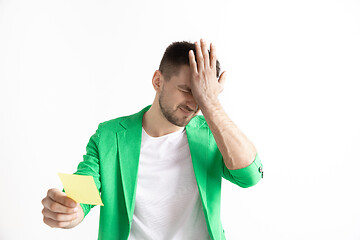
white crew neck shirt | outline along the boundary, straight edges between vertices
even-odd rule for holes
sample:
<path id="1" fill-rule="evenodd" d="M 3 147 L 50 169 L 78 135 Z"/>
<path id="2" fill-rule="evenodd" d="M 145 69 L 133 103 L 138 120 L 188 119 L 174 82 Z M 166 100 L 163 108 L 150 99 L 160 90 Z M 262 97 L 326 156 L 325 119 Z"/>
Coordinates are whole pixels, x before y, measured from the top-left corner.
<path id="1" fill-rule="evenodd" d="M 130 233 L 129 240 L 209 240 L 210 238 L 207 228 L 201 201 L 196 181 L 185 128 L 184 129 L 159 137 L 152 137 L 147 134 L 143 128 L 142 133 L 142 138 L 138 174 L 134 213 Z"/>

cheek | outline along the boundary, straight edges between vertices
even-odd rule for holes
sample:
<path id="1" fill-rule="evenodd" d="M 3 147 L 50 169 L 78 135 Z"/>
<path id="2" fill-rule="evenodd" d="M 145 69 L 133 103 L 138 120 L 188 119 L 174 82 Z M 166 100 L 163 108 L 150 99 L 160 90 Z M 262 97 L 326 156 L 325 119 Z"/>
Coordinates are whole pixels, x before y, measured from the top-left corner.
<path id="1" fill-rule="evenodd" d="M 183 101 L 185 98 L 181 92 L 177 91 L 169 91 L 167 94 L 168 99 L 170 102 L 177 103 Z"/>
<path id="2" fill-rule="evenodd" d="M 175 110 L 176 109 L 181 105 L 184 105 L 186 102 L 186 95 L 182 92 L 175 88 L 167 88 L 166 90 L 162 92 L 163 96 L 163 103 L 172 108 Z"/>
<path id="3" fill-rule="evenodd" d="M 162 95 L 161 99 L 163 106 L 167 106 L 167 108 L 175 110 L 177 109 L 180 104 L 181 106 L 182 100 L 181 102 L 181 97 L 178 93 L 171 91 L 166 91 L 168 92 L 163 92 Z"/>
<path id="4" fill-rule="evenodd" d="M 174 94 L 174 98 L 175 100 L 178 105 L 186 105 L 187 99 L 187 98 L 183 93 L 179 93 L 175 95 Z"/>

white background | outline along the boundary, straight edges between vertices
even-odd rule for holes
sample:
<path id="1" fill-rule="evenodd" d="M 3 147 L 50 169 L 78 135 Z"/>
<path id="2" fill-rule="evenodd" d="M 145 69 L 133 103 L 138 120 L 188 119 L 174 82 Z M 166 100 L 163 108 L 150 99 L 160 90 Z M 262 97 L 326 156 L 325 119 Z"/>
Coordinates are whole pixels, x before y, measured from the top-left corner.
<path id="1" fill-rule="evenodd" d="M 202 38 L 215 44 L 222 69 L 228 72 L 225 89 L 220 98 L 224 108 L 232 119 L 255 145 L 264 166 L 264 179 L 252 188 L 242 189 L 224 180 L 222 195 L 222 220 L 227 239 L 261 240 L 334 239 L 349 240 L 360 239 L 359 149 L 360 143 L 360 86 L 360 2 L 355 0 L 249 1 L 138 1 L 0 0 L 0 216 L 0 239 L 97 239 L 99 207 L 94 208 L 80 225 L 73 230 L 52 229 L 42 222 L 41 201 L 49 187 L 62 188 L 57 172 L 73 173 L 81 159 L 88 141 L 100 122 L 136 112 L 152 102 L 155 93 L 151 84 L 152 73 L 158 68 L 164 50 L 171 42 L 183 40 L 195 41 Z"/>

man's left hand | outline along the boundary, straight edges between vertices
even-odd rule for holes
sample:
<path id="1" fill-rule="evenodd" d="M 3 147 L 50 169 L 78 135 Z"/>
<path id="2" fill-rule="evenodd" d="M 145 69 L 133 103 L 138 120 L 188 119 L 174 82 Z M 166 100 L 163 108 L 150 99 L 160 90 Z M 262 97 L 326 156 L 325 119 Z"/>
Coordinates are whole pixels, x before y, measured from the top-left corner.
<path id="1" fill-rule="evenodd" d="M 220 76 L 218 81 L 216 74 L 216 54 L 214 45 L 211 42 L 210 47 L 210 57 L 209 55 L 205 41 L 201 39 L 200 44 L 197 42 L 195 42 L 196 56 L 196 61 L 195 56 L 192 50 L 189 51 L 189 56 L 191 76 L 191 88 L 192 94 L 195 100 L 199 104 L 200 109 L 216 103 L 218 102 L 218 97 L 219 93 L 223 91 L 226 74 L 223 72 Z"/>

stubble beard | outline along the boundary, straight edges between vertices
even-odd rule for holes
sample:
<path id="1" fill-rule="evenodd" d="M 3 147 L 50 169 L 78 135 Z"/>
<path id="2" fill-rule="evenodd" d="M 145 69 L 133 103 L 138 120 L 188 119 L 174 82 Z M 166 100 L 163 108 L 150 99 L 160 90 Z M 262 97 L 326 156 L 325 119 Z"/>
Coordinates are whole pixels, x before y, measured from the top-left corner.
<path id="1" fill-rule="evenodd" d="M 162 91 L 159 96 L 159 105 L 162 113 L 165 118 L 171 123 L 179 127 L 183 127 L 187 125 L 194 116 L 196 114 L 194 113 L 188 117 L 184 116 L 184 118 L 179 118 L 175 116 L 176 112 L 179 108 L 181 105 L 177 106 L 178 107 L 174 110 L 171 110 L 171 109 L 164 106 L 164 95 Z M 188 110 L 189 109 L 185 106 L 182 106 L 184 108 Z"/>

